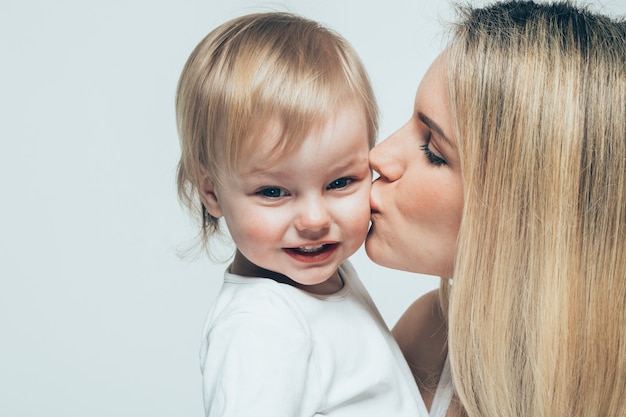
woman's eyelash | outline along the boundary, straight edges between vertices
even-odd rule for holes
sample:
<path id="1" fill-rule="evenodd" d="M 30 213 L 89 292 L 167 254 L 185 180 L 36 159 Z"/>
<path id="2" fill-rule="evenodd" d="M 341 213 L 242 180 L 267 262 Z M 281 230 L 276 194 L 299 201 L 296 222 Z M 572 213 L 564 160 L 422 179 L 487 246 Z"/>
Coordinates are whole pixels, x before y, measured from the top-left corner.
<path id="1" fill-rule="evenodd" d="M 425 154 L 429 162 L 436 166 L 447 165 L 447 162 L 442 158 L 433 153 L 430 149 L 428 145 L 428 143 L 425 144 L 420 146 L 420 148 Z"/>

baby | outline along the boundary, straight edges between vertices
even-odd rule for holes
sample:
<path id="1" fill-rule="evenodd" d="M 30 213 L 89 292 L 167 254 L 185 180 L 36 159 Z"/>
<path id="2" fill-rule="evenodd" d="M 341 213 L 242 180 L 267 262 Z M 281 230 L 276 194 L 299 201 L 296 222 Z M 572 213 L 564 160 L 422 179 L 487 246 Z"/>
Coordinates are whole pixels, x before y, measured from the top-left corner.
<path id="1" fill-rule="evenodd" d="M 367 234 L 370 216 L 369 195 L 372 178 L 367 156 L 377 136 L 377 108 L 369 79 L 357 54 L 342 37 L 315 22 L 287 13 L 263 13 L 244 16 L 223 24 L 205 37 L 190 55 L 179 81 L 176 106 L 182 153 L 177 174 L 180 199 L 202 216 L 202 241 L 210 252 L 209 238 L 219 231 L 222 216 L 237 250 L 224 276 L 224 284 L 207 318 L 202 340 L 201 363 L 206 416 L 356 416 L 361 417 L 428 416 L 405 360 L 378 311 L 347 258 L 360 248 Z"/>

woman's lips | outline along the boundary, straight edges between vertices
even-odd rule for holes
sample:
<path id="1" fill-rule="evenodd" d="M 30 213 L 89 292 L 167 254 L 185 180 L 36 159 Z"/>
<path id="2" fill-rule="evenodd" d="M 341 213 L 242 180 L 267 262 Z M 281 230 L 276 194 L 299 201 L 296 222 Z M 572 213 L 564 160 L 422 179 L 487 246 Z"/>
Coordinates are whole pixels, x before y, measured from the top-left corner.
<path id="1" fill-rule="evenodd" d="M 372 187 L 370 193 L 370 198 L 369 200 L 371 213 L 378 213 L 379 211 L 379 205 L 377 202 L 375 191 L 375 188 L 377 184 L 376 180 L 372 185 Z"/>
<path id="2" fill-rule="evenodd" d="M 379 207 L 374 198 L 372 197 L 374 196 L 370 196 L 370 209 L 371 213 L 378 213 L 379 211 Z"/>

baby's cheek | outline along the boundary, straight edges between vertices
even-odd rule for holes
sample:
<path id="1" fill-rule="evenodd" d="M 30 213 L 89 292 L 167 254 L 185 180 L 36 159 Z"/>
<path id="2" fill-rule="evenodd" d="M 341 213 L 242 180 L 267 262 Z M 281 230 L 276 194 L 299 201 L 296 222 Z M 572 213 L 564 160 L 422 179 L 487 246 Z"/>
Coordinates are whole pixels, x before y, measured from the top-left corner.
<path id="1" fill-rule="evenodd" d="M 362 202 L 362 203 L 354 206 L 350 212 L 350 217 L 353 229 L 357 230 L 365 236 L 369 228 L 371 212 L 369 204 L 369 197 L 367 200 Z"/>
<path id="2" fill-rule="evenodd" d="M 278 231 L 277 217 L 265 216 L 259 213 L 247 213 L 234 219 L 228 224 L 230 234 L 237 246 L 246 245 L 254 246 L 259 244 L 266 243 L 276 238 Z"/>

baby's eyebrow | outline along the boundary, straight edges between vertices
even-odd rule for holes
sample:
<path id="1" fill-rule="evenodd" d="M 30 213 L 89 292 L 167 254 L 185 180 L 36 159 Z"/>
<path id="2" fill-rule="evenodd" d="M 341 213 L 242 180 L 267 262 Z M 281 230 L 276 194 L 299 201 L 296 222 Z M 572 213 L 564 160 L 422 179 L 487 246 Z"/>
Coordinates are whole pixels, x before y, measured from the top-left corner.
<path id="1" fill-rule="evenodd" d="M 439 125 L 424 114 L 418 111 L 418 118 L 425 124 L 433 131 L 437 133 L 449 146 L 454 147 L 456 146 L 454 144 L 443 131 L 443 130 Z"/>

